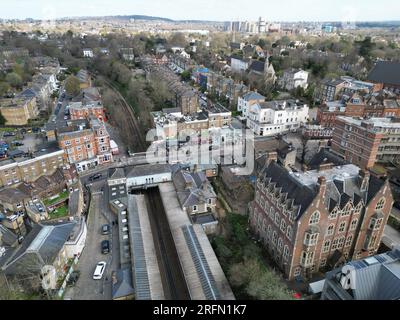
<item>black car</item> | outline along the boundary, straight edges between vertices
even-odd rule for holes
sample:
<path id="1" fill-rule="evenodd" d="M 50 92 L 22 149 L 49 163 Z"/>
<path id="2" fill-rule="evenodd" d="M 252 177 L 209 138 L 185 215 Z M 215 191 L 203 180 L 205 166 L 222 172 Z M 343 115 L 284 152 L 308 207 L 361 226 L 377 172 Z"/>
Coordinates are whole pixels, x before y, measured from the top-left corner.
<path id="1" fill-rule="evenodd" d="M 103 174 L 96 173 L 98 174 L 95 174 L 89 177 L 89 181 L 91 182 L 101 179 L 102 175 Z"/>
<path id="2" fill-rule="evenodd" d="M 14 141 L 11 143 L 15 146 L 22 146 L 25 144 L 19 141 Z"/>
<path id="3" fill-rule="evenodd" d="M 110 251 L 110 244 L 109 240 L 103 240 L 101 243 L 101 250 L 102 254 L 108 254 Z"/>

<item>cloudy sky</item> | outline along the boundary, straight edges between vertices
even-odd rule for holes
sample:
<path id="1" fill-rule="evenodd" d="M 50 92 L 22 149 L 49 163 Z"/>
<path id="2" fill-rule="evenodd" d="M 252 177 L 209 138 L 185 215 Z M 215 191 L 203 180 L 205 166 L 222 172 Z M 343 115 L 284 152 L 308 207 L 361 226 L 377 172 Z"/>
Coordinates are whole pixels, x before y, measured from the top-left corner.
<path id="1" fill-rule="evenodd" d="M 394 0 L 277 0 L 200 0 L 77 0 L 0 0 L 0 18 L 12 18 L 23 19 L 28 17 L 38 19 L 48 19 L 71 16 L 91 16 L 139 14 L 166 17 L 173 19 L 193 19 L 226 21 L 227 20 L 257 20 L 260 15 L 271 21 L 357 21 L 400 20 L 400 0 Z"/>

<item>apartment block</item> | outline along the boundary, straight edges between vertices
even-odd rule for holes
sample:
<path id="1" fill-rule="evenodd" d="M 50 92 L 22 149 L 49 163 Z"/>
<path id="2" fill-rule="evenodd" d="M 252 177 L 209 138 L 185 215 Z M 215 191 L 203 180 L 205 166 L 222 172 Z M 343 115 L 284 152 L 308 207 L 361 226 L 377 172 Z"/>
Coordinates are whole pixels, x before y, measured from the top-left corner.
<path id="1" fill-rule="evenodd" d="M 18 98 L 8 98 L 0 100 L 0 109 L 1 113 L 6 120 L 6 125 L 12 125 L 19 126 L 26 125 L 30 119 L 37 118 L 38 112 L 36 101 L 36 97 L 20 97 Z"/>
<path id="2" fill-rule="evenodd" d="M 0 187 L 14 185 L 23 182 L 33 182 L 42 176 L 52 174 L 59 168 L 63 168 L 64 164 L 64 150 L 61 150 L 55 143 L 40 147 L 39 151 L 34 152 L 23 157 L 4 160 L 0 162 Z"/>
<path id="3" fill-rule="evenodd" d="M 370 168 L 374 166 L 375 162 L 381 162 L 385 163 L 389 162 L 400 163 L 400 123 L 398 119 L 384 118 L 372 118 L 364 120 L 359 118 L 343 117 L 337 117 L 332 144 L 332 151 L 339 155 L 348 161 L 363 168 Z"/>

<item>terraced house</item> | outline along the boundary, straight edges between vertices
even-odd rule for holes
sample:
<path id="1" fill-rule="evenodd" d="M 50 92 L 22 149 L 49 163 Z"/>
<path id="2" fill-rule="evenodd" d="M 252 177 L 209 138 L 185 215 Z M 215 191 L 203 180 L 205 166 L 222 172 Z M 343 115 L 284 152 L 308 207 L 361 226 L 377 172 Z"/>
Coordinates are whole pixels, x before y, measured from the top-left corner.
<path id="1" fill-rule="evenodd" d="M 368 173 L 351 164 L 338 167 L 328 163 L 321 164 L 318 170 L 296 173 L 288 171 L 273 161 L 263 169 L 257 180 L 255 201 L 250 205 L 250 224 L 253 231 L 262 241 L 269 253 L 288 279 L 292 280 L 298 277 L 310 278 L 316 272 L 337 267 L 348 260 L 360 259 L 375 255 L 379 247 L 384 228 L 390 213 L 393 203 L 393 198 L 388 182 L 374 177 Z"/>

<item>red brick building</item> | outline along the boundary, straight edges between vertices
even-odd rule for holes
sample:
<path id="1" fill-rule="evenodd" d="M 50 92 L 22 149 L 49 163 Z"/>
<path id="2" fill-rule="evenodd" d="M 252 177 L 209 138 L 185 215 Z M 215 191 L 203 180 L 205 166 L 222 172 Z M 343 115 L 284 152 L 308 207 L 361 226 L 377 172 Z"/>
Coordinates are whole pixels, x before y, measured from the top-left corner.
<path id="1" fill-rule="evenodd" d="M 101 102 L 99 101 L 95 101 L 88 104 L 82 104 L 82 102 L 76 102 L 71 104 L 69 108 L 69 109 L 71 120 L 77 120 L 86 119 L 90 116 L 94 116 L 95 117 L 101 121 L 105 121 L 105 115 L 103 106 Z"/>
<path id="2" fill-rule="evenodd" d="M 359 120 L 347 117 L 337 117 L 332 142 L 332 152 L 333 152 L 339 155 L 349 162 L 354 164 L 364 169 L 372 168 L 375 164 L 381 140 L 384 136 L 382 133 L 376 133 L 371 130 L 366 123 Z"/>
<path id="3" fill-rule="evenodd" d="M 251 229 L 261 241 L 270 255 L 288 279 L 292 280 L 300 276 L 308 278 L 320 270 L 324 271 L 335 268 L 347 260 L 360 259 L 370 256 L 375 255 L 379 247 L 382 235 L 393 204 L 392 194 L 388 182 L 372 176 L 353 165 L 345 165 L 339 168 L 324 164 L 319 170 L 295 173 L 289 172 L 273 160 L 261 173 L 257 179 L 255 200 L 251 203 L 249 220 Z"/>

